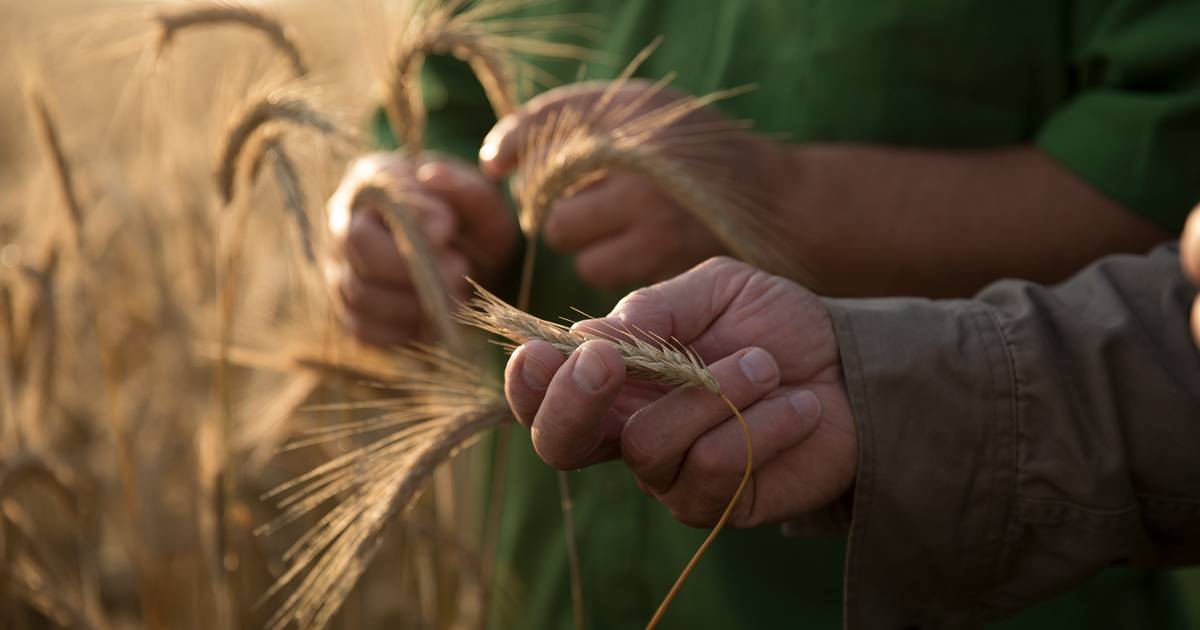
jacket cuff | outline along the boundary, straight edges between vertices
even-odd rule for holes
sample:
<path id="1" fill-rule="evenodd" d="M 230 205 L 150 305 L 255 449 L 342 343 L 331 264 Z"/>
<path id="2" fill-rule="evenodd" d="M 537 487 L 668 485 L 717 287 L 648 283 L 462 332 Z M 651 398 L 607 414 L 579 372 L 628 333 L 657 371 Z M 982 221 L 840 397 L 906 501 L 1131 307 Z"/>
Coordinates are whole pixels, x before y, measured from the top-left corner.
<path id="1" fill-rule="evenodd" d="M 978 627 L 990 614 L 977 602 L 998 574 L 1015 496 L 1015 389 L 1010 352 L 992 309 L 978 302 L 880 299 L 827 301 L 837 336 L 847 389 L 858 428 L 859 451 L 845 579 L 846 626 L 851 629 L 889 627 Z"/>

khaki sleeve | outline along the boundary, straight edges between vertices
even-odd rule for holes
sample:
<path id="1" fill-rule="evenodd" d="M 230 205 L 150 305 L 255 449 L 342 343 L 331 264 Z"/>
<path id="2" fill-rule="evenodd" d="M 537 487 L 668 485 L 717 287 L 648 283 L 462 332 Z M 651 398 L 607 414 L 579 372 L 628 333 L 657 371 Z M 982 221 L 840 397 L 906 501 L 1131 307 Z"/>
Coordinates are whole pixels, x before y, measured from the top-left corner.
<path id="1" fill-rule="evenodd" d="M 846 571 L 847 627 L 974 627 L 1069 589 L 1113 563 L 1157 566 L 1200 562 L 1200 356 L 1190 337 L 1187 317 L 1195 291 L 1180 274 L 1176 250 L 1164 248 L 1147 257 L 1115 257 L 1102 261 L 1059 287 L 1048 288 L 1012 280 L 995 284 L 971 300 L 937 302 L 911 299 L 829 300 L 861 443 Z"/>

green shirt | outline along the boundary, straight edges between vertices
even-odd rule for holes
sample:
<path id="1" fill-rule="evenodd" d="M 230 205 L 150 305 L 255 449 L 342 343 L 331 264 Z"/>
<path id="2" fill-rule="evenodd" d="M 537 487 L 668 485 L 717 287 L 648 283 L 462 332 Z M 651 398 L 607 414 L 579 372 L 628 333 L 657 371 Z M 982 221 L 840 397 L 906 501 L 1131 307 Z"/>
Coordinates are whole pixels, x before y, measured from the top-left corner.
<path id="1" fill-rule="evenodd" d="M 597 46 L 610 63 L 590 65 L 588 78 L 610 78 L 659 33 L 667 39 L 638 73 L 653 79 L 677 71 L 675 87 L 696 94 L 754 82 L 758 89 L 718 106 L 731 116 L 753 121 L 758 130 L 792 142 L 825 141 L 968 149 L 1034 143 L 1107 196 L 1168 229 L 1178 231 L 1190 206 L 1200 198 L 1200 42 L 1200 3 L 1193 0 L 1015 0 L 1010 2 L 947 0 L 757 0 L 558 0 L 527 11 L 597 14 L 605 20 Z M 799 539 L 784 537 L 777 527 L 722 533 L 664 620 L 662 628 L 840 627 L 844 538 Z M 571 474 L 590 629 L 641 628 L 706 533 L 675 523 L 665 509 L 643 496 L 618 462 Z M 515 431 L 509 444 L 510 470 L 500 552 L 512 600 L 492 617 L 496 628 L 570 628 L 571 602 L 555 476 L 534 454 L 523 431 Z M 1010 627 L 1175 627 L 1184 625 L 1168 574 L 1111 570 L 1072 594 L 1020 615 Z M 482 92 L 460 63 L 431 58 L 426 78 L 430 114 L 429 145 L 471 159 L 493 119 Z M 533 311 L 551 319 L 570 314 L 569 307 L 605 314 L 619 296 L 587 290 L 564 257 L 540 254 Z M 566 82 L 577 76 L 576 63 L 543 63 Z"/>

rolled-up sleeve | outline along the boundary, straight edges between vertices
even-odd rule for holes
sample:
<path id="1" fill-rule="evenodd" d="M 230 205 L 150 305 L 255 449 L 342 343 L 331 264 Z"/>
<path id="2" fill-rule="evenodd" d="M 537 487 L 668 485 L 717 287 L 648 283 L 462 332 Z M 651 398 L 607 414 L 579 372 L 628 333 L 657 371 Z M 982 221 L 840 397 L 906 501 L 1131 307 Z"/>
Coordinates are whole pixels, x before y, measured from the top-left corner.
<path id="1" fill-rule="evenodd" d="M 1195 291 L 1181 275 L 1174 250 L 1164 249 L 1148 257 L 1117 257 L 1105 260 L 1054 289 L 1011 280 L 994 285 L 972 300 L 829 300 L 860 440 L 846 576 L 846 621 L 849 628 L 904 627 L 973 627 L 1064 591 L 1106 566 L 1123 563 L 1154 566 L 1200 561 L 1200 356 L 1189 335 L 1187 316 Z"/>

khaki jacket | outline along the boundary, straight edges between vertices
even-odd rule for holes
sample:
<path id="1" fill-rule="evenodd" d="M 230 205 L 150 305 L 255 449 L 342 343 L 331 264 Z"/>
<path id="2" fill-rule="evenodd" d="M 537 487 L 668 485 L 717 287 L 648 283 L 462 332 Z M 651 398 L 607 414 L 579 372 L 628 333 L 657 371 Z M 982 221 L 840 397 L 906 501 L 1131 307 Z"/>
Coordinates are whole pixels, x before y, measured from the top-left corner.
<path id="1" fill-rule="evenodd" d="M 1025 282 L 1000 281 L 971 300 L 870 299 L 829 301 L 859 435 L 859 466 L 853 494 L 845 589 L 847 628 L 972 628 L 1067 590 L 1109 565 L 1163 567 L 1200 562 L 1200 352 L 1189 335 L 1188 316 L 1196 291 L 1180 273 L 1177 249 L 1170 245 L 1143 257 L 1121 256 L 1104 259 L 1060 286 L 1048 288 Z"/>

